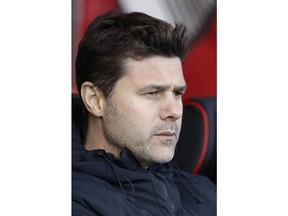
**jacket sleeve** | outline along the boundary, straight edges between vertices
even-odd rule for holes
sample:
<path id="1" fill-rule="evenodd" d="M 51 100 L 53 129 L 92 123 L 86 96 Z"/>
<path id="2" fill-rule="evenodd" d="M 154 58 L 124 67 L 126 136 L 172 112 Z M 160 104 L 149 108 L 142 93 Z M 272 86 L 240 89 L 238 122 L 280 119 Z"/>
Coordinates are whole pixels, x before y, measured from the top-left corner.
<path id="1" fill-rule="evenodd" d="M 84 206 L 77 202 L 73 201 L 72 202 L 72 216 L 100 216 L 97 213 L 93 212 Z"/>

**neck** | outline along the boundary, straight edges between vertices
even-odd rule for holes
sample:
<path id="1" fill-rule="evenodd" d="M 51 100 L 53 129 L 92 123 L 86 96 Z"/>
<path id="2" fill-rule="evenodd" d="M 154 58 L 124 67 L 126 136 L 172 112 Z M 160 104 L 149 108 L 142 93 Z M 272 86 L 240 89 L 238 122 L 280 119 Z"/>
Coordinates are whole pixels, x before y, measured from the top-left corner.
<path id="1" fill-rule="evenodd" d="M 84 145 L 84 146 L 86 150 L 91 150 L 102 149 L 109 153 L 112 153 L 114 156 L 119 158 L 121 153 L 122 149 L 116 146 L 110 144 L 104 135 L 101 118 L 93 117 L 93 116 L 89 118 L 88 124 L 88 128 L 86 136 L 86 141 Z"/>

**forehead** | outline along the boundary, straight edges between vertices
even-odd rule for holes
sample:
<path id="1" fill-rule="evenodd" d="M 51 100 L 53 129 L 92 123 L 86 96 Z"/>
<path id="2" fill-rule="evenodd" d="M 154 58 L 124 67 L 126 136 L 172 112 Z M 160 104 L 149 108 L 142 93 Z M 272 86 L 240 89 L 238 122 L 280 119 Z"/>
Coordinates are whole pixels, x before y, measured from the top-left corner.
<path id="1" fill-rule="evenodd" d="M 126 70 L 125 74 L 122 78 L 127 82 L 126 84 L 136 85 L 140 87 L 142 86 L 154 84 L 159 85 L 163 85 L 182 86 L 186 84 L 184 79 L 181 61 L 178 57 L 169 57 L 155 56 L 139 61 L 131 59 L 128 59 L 125 65 Z"/>

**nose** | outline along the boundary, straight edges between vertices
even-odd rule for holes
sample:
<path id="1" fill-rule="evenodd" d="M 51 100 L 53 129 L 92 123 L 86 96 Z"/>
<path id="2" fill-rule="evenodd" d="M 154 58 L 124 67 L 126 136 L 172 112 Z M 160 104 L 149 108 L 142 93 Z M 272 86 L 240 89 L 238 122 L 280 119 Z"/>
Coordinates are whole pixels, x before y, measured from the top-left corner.
<path id="1" fill-rule="evenodd" d="M 180 98 L 174 98 L 176 97 L 172 94 L 166 97 L 161 101 L 160 116 L 161 119 L 164 120 L 170 119 L 171 121 L 175 121 L 181 117 L 182 117 L 183 109 L 182 99 Z"/>

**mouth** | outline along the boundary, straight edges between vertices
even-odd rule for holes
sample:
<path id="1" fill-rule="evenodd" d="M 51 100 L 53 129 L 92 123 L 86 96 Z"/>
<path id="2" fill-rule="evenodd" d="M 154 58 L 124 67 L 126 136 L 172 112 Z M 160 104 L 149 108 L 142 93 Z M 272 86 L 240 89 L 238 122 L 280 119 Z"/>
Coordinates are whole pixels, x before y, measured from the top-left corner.
<path id="1" fill-rule="evenodd" d="M 176 132 L 174 131 L 160 131 L 162 132 L 158 132 L 154 135 L 158 137 L 168 137 L 166 138 L 172 137 L 176 137 Z"/>

